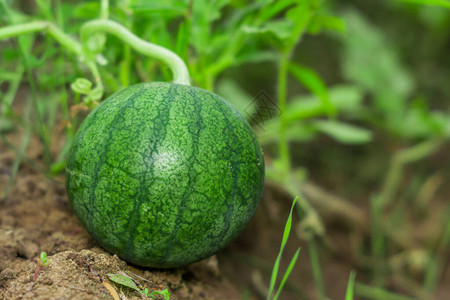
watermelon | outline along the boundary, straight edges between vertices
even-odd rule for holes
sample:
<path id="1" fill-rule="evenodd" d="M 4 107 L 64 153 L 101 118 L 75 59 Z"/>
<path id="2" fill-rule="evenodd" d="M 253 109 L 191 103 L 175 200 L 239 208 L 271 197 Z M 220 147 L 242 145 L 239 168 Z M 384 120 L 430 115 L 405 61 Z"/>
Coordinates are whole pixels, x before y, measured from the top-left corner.
<path id="1" fill-rule="evenodd" d="M 174 83 L 155 82 L 133 85 L 114 94 L 91 112 L 80 126 L 69 154 L 66 169 L 66 189 L 74 211 L 83 225 L 102 247 L 131 263 L 142 266 L 160 268 L 177 267 L 206 258 L 221 249 L 237 237 L 253 217 L 261 198 L 264 180 L 264 162 L 260 146 L 251 128 L 241 114 L 230 104 L 218 95 L 202 89 Z"/>

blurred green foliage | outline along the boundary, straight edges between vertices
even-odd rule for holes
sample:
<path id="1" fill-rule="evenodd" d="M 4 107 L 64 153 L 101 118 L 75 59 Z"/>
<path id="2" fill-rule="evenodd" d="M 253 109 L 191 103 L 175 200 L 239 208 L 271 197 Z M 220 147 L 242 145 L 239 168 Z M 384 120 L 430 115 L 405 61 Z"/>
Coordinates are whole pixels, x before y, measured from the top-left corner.
<path id="1" fill-rule="evenodd" d="M 217 92 L 237 107 L 254 126 L 267 157 L 267 177 L 293 195 L 305 193 L 304 184 L 315 169 L 332 174 L 334 161 L 339 176 L 348 177 L 345 184 L 355 190 L 364 189 L 371 199 L 371 249 L 361 249 L 360 257 L 370 256 L 372 263 L 364 266 L 369 269 L 375 284 L 373 288 L 356 283 L 354 294 L 397 296 L 384 291 L 387 277 L 394 276 L 385 261 L 391 253 L 412 250 L 405 246 L 405 237 L 399 245 L 394 238 L 406 233 L 391 229 L 405 227 L 408 221 L 402 212 L 405 207 L 420 210 L 428 200 L 424 195 L 418 201 L 415 196 L 430 185 L 431 175 L 419 173 L 410 183 L 403 174 L 407 165 L 429 157 L 449 141 L 450 135 L 449 99 L 450 95 L 450 46 L 450 2 L 445 0 L 401 0 L 395 1 L 245 0 L 154 0 L 117 0 L 110 3 L 107 17 L 122 24 L 141 38 L 175 51 L 188 64 L 193 85 Z M 93 87 L 88 68 L 81 57 L 75 57 L 46 34 L 27 34 L 19 38 L 0 41 L 0 132 L 3 142 L 17 154 L 11 170 L 11 182 L 5 194 L 10 191 L 22 159 L 51 178 L 64 170 L 65 157 L 77 127 L 82 119 L 102 96 Z M 114 92 L 137 82 L 159 80 L 170 81 L 172 76 L 167 66 L 136 53 L 116 38 L 105 35 L 106 41 L 97 45 L 100 54 L 96 57 L 105 91 L 104 98 Z M 82 24 L 101 15 L 102 1 L 11 1 L 0 0 L 0 27 L 43 19 L 50 22 L 77 40 Z M 415 297 L 426 298 L 436 289 L 442 270 L 438 262 L 442 260 L 442 252 L 448 250 L 450 233 L 447 217 L 437 246 L 420 245 L 433 263 L 423 268 L 424 274 L 423 284 L 410 274 L 400 274 L 407 290 Z M 303 197 L 297 213 L 305 220 L 316 220 L 307 241 L 309 250 L 315 253 L 325 234 L 314 207 Z M 25 155 L 32 135 L 38 136 L 44 150 L 44 162 L 32 160 Z M 320 261 L 318 254 L 311 263 L 318 296 L 325 299 L 326 293 L 322 280 Z M 14 145 L 8 140 L 8 134 L 18 128 L 25 129 L 20 146 Z M 329 202 L 337 212 L 354 211 L 351 203 Z M 370 160 L 352 157 L 352 151 L 369 152 L 373 154 Z M 273 109 L 276 113 L 270 118 L 254 118 L 262 115 L 264 109 Z M 258 96 L 261 89 L 271 101 L 263 103 Z M 348 298 L 352 297 L 354 276 L 349 282 Z M 371 177 L 370 186 L 366 191 L 366 177 Z M 347 154 L 337 159 L 334 151 Z M 391 227 L 384 225 L 384 219 L 393 223 Z M 317 162 L 326 162 L 323 170 Z"/>

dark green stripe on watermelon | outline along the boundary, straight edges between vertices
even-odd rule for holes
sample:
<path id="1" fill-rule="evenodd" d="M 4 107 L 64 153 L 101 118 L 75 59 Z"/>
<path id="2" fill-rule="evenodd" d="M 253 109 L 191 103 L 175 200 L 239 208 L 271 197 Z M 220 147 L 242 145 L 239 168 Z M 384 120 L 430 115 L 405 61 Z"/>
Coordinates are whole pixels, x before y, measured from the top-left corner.
<path id="1" fill-rule="evenodd" d="M 264 163 L 259 144 L 249 125 L 236 109 L 219 96 L 202 89 L 170 83 L 142 83 L 123 90 L 113 95 L 92 112 L 81 125 L 68 158 L 66 173 L 67 192 L 75 212 L 90 234 L 106 249 L 135 264 L 153 267 L 176 267 L 206 258 L 225 246 L 241 232 L 253 216 L 260 201 L 264 180 Z"/>

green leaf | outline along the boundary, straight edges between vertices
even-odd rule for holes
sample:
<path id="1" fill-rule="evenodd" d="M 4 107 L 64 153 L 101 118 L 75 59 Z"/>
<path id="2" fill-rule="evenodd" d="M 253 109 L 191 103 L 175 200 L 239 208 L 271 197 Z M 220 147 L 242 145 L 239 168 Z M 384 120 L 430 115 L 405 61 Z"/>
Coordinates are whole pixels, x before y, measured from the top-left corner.
<path id="1" fill-rule="evenodd" d="M 244 52 L 237 57 L 236 56 L 234 66 L 236 66 L 245 63 L 251 63 L 272 62 L 276 62 L 277 60 L 277 55 L 272 51 L 271 51 L 254 50 L 254 51 L 246 53 Z"/>
<path id="2" fill-rule="evenodd" d="M 65 169 L 66 165 L 66 161 L 60 161 L 62 162 L 57 162 L 52 164 L 50 167 L 50 174 L 53 175 L 57 175 L 59 174 Z"/>
<path id="3" fill-rule="evenodd" d="M 230 1 L 228 0 L 213 1 L 205 0 L 196 0 L 193 6 L 192 15 L 192 25 L 190 40 L 192 44 L 196 49 L 199 53 L 200 57 L 210 52 L 212 47 L 216 44 L 210 41 L 215 36 L 210 32 L 213 27 L 212 23 L 220 18 L 222 13 L 221 11 L 224 6 Z"/>
<path id="4" fill-rule="evenodd" d="M 98 14 L 100 9 L 100 1 L 90 2 L 83 1 L 85 2 L 80 2 L 79 4 L 70 6 L 73 11 L 73 16 L 75 17 L 89 19 L 93 19 L 98 18 Z"/>
<path id="5" fill-rule="evenodd" d="M 35 0 L 35 1 L 38 6 L 40 11 L 46 20 L 51 21 L 49 22 L 54 22 L 51 9 L 51 2 L 46 1 L 42 0 Z"/>
<path id="6" fill-rule="evenodd" d="M 405 2 L 419 4 L 425 5 L 436 6 L 447 8 L 450 8 L 450 1 L 446 0 L 400 0 L 398 1 Z"/>
<path id="7" fill-rule="evenodd" d="M 368 130 L 348 124 L 336 121 L 328 121 L 318 120 L 313 122 L 313 124 L 317 130 L 323 133 L 328 135 L 337 141 L 346 144 L 361 144 L 370 142 L 372 140 L 373 136 L 372 132 Z"/>
<path id="8" fill-rule="evenodd" d="M 406 112 L 396 128 L 396 133 L 402 136 L 409 138 L 426 138 L 435 136 L 444 135 L 446 130 L 446 118 L 448 121 L 449 115 L 442 112 L 441 111 L 431 112 L 425 107 L 414 106 Z"/>
<path id="9" fill-rule="evenodd" d="M 385 116 L 383 122 L 389 123 L 401 119 L 401 116 L 405 110 L 406 100 L 410 95 L 414 88 L 414 81 L 410 73 L 401 62 L 399 56 L 393 43 L 386 39 L 386 35 L 378 28 L 367 21 L 366 18 L 356 11 L 349 11 L 343 15 L 348 27 L 348 34 L 341 37 L 344 45 L 342 59 L 343 73 L 346 79 L 351 81 L 357 84 L 366 91 L 372 94 L 374 99 L 376 108 Z"/>
<path id="10" fill-rule="evenodd" d="M 302 120 L 324 115 L 325 111 L 320 101 L 315 97 L 299 97 L 294 99 L 289 103 L 285 113 L 283 115 L 283 119 L 291 121 L 298 120 Z"/>
<path id="11" fill-rule="evenodd" d="M 346 293 L 345 300 L 353 300 L 354 289 L 356 273 L 354 270 L 352 270 L 349 277 Z"/>
<path id="12" fill-rule="evenodd" d="M 266 5 L 262 11 L 261 12 L 260 18 L 262 21 L 266 21 L 271 19 L 277 15 L 290 6 L 295 4 L 298 1 L 294 0 L 280 0 L 278 1 L 274 1 L 273 5 Z"/>
<path id="13" fill-rule="evenodd" d="M 259 2 L 248 3 L 244 6 L 238 6 L 239 9 L 234 9 L 228 13 L 230 13 L 230 14 L 225 21 L 224 26 L 224 28 L 226 28 L 229 30 L 233 30 L 239 26 L 239 24 L 241 24 L 246 21 L 248 17 L 254 14 L 255 12 L 262 11 L 262 7 L 266 5 L 268 5 L 261 1 Z"/>
<path id="14" fill-rule="evenodd" d="M 308 1 L 297 1 L 297 5 L 286 12 L 286 19 L 291 20 L 294 25 L 290 35 L 290 39 L 286 41 L 285 46 L 286 46 L 285 50 L 294 49 L 295 45 L 305 32 L 320 3 L 321 0 L 310 0 Z"/>
<path id="15" fill-rule="evenodd" d="M 329 15 L 317 14 L 312 19 L 308 27 L 308 32 L 312 34 L 317 34 L 321 32 L 323 30 L 329 30 L 339 32 L 345 32 L 346 30 L 346 25 L 344 20 L 338 17 L 333 16 Z"/>
<path id="16" fill-rule="evenodd" d="M 286 130 L 286 139 L 290 142 L 307 142 L 311 141 L 315 139 L 317 135 L 317 130 L 312 126 L 304 122 L 288 122 Z M 280 118 L 276 118 L 268 121 L 264 123 L 261 130 L 257 131 L 258 141 L 263 145 L 265 145 L 278 142 L 280 137 L 279 133 L 280 131 Z"/>
<path id="17" fill-rule="evenodd" d="M 335 85 L 328 89 L 329 93 L 329 98 L 332 104 L 337 110 L 339 112 L 352 112 L 361 109 L 364 96 L 362 89 L 355 85 L 347 84 L 348 85 L 341 84 L 343 85 Z"/>
<path id="18" fill-rule="evenodd" d="M 47 253 L 45 252 L 41 252 L 40 257 L 41 261 L 43 265 L 47 263 Z"/>
<path id="19" fill-rule="evenodd" d="M 327 88 L 324 82 L 318 74 L 312 69 L 301 66 L 291 63 L 289 66 L 289 70 L 299 82 L 307 88 L 311 92 L 317 96 L 321 101 L 322 105 L 330 116 L 335 114 L 335 108 L 332 104 L 329 99 L 328 92 Z"/>
<path id="20" fill-rule="evenodd" d="M 29 62 L 31 68 L 38 68 L 44 66 L 47 62 L 48 59 L 54 57 L 58 52 L 57 48 L 56 48 L 51 45 L 50 45 L 46 47 L 45 51 L 42 56 L 38 59 L 37 57 L 33 56 L 30 57 Z"/>
<path id="21" fill-rule="evenodd" d="M 151 292 L 147 294 L 148 296 L 161 295 L 163 296 L 165 300 L 170 300 L 170 294 L 168 290 L 169 289 L 165 289 L 161 291 L 156 290 Z"/>
<path id="22" fill-rule="evenodd" d="M 234 81 L 230 79 L 224 79 L 219 82 L 217 88 L 217 93 L 224 98 L 229 102 L 234 105 L 243 116 L 247 118 L 253 114 L 256 110 L 256 100 L 245 91 Z"/>
<path id="23" fill-rule="evenodd" d="M 190 37 L 191 22 L 190 20 L 186 18 L 186 20 L 182 23 L 180 25 L 178 29 L 176 43 L 176 53 L 181 56 L 181 57 L 185 62 L 187 59 L 187 53 Z"/>
<path id="24" fill-rule="evenodd" d="M 112 281 L 116 283 L 127 287 L 137 291 L 141 294 L 141 290 L 139 289 L 134 281 L 127 277 L 119 274 L 107 274 L 108 278 Z"/>
<path id="25" fill-rule="evenodd" d="M 267 21 L 264 25 L 260 26 L 256 26 L 246 25 L 241 28 L 245 33 L 249 34 L 264 35 L 277 38 L 281 42 L 288 40 L 291 36 L 293 26 L 293 22 L 289 20 L 285 19 L 279 19 L 281 20 Z"/>
<path id="26" fill-rule="evenodd" d="M 353 85 L 337 85 L 329 88 L 329 99 L 335 109 L 341 113 L 351 114 L 352 113 L 356 113 L 362 108 L 361 104 L 363 99 L 363 94 L 357 86 Z M 283 118 L 288 121 L 302 120 L 320 116 L 325 116 L 327 113 L 317 96 L 312 95 L 303 96 L 296 97 L 289 102 L 286 110 L 283 114 Z"/>
<path id="27" fill-rule="evenodd" d="M 147 16 L 150 14 L 168 14 L 183 15 L 187 13 L 188 7 L 188 1 L 181 1 L 153 0 L 151 1 L 133 1 L 129 7 L 133 12 L 134 16 Z"/>

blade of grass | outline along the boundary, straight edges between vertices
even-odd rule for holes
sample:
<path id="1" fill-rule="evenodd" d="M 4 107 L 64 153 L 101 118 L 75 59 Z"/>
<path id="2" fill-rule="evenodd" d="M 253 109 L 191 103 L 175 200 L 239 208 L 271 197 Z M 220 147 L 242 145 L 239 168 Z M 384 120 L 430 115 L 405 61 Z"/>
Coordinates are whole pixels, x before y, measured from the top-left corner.
<path id="1" fill-rule="evenodd" d="M 241 299 L 244 300 L 250 300 L 251 298 L 250 299 L 251 294 L 249 289 L 247 287 L 242 293 Z"/>
<path id="2" fill-rule="evenodd" d="M 24 154 L 23 158 L 28 164 L 38 172 L 44 174 L 45 174 L 45 170 L 41 167 L 33 160 L 27 156 L 25 155 Z M 18 148 L 13 145 L 3 134 L 0 134 L 0 138 L 5 144 L 9 149 L 17 153 L 19 153 L 20 152 Z M 53 181 L 53 179 L 49 177 L 47 177 L 48 179 Z M 1 198 L 0 201 L 1 203 Z"/>
<path id="3" fill-rule="evenodd" d="M 291 230 L 292 224 L 292 216 L 296 201 L 297 201 L 298 197 L 296 197 L 293 202 L 288 219 L 286 223 L 282 239 L 282 241 L 279 253 L 274 264 L 271 277 L 269 288 L 266 300 L 272 299 L 271 298 L 274 290 L 277 277 L 279 269 L 281 258 Z"/>
<path id="4" fill-rule="evenodd" d="M 240 254 L 234 253 L 224 253 L 228 258 L 236 262 L 245 264 L 252 267 L 256 268 L 260 270 L 265 274 L 270 274 L 273 267 L 273 263 L 251 255 Z M 300 287 L 291 280 L 287 279 L 285 286 L 286 291 L 288 291 L 296 295 L 300 299 L 308 300 L 312 300 Z"/>
<path id="5" fill-rule="evenodd" d="M 42 116 L 39 110 L 39 104 L 38 102 L 36 85 L 31 72 L 30 59 L 30 55 L 28 54 L 33 44 L 34 38 L 33 36 L 20 36 L 17 38 L 18 42 L 19 50 L 23 65 L 25 69 L 27 76 L 28 81 L 31 88 L 32 97 L 31 97 L 34 107 L 36 115 L 36 121 L 40 139 L 43 145 L 43 149 L 44 161 L 48 163 L 51 161 L 50 142 L 49 136 L 44 124 Z M 11 18 L 8 6 L 4 0 L 0 2 L 0 4 L 3 8 L 10 22 L 11 22 Z M 27 37 L 31 39 L 31 42 L 26 41 Z"/>
<path id="6" fill-rule="evenodd" d="M 308 240 L 308 251 L 310 258 L 313 276 L 315 288 L 317 295 L 317 299 L 322 300 L 327 299 L 323 279 L 322 269 L 321 267 L 319 253 L 317 245 L 316 238 L 314 237 Z"/>
<path id="7" fill-rule="evenodd" d="M 299 247 L 291 260 L 291 261 L 281 281 L 277 291 L 273 299 L 273 300 L 277 300 L 278 299 L 280 295 L 282 290 L 283 290 L 284 286 L 290 275 L 290 274 L 294 267 L 300 252 L 300 248 Z"/>
<path id="8" fill-rule="evenodd" d="M 17 69 L 17 76 L 14 80 L 10 81 L 9 87 L 8 90 L 2 99 L 0 106 L 0 111 L 1 115 L 0 120 L 0 129 L 2 128 L 1 124 L 3 120 L 6 120 L 6 116 L 11 110 L 12 104 L 14 100 L 19 87 L 23 77 L 24 70 L 23 65 L 19 65 Z"/>
<path id="9" fill-rule="evenodd" d="M 35 0 L 36 3 L 40 11 L 45 19 L 51 22 L 54 22 L 54 19 L 51 10 L 51 3 L 50 3 L 47 1 L 39 0 Z"/>
<path id="10" fill-rule="evenodd" d="M 122 59 L 120 63 L 119 73 L 120 75 L 120 82 L 123 88 L 127 88 L 130 84 L 131 72 L 133 58 L 132 57 L 131 47 L 127 44 L 123 44 L 123 52 Z M 120 21 L 125 27 L 131 31 L 134 31 L 134 19 L 128 16 L 124 7 L 121 7 L 122 14 Z"/>
<path id="11" fill-rule="evenodd" d="M 447 0 L 401 0 L 399 1 L 410 3 L 425 5 L 436 6 L 450 9 L 450 2 Z"/>
<path id="12" fill-rule="evenodd" d="M 189 3 L 188 10 L 185 16 L 185 21 L 180 26 L 178 30 L 177 36 L 176 49 L 177 54 L 185 61 L 189 64 L 188 58 L 188 49 L 190 42 L 190 37 L 192 25 L 192 18 L 193 0 L 190 0 Z"/>
<path id="13" fill-rule="evenodd" d="M 318 214 L 305 197 L 301 197 L 297 206 L 297 213 L 301 220 L 298 225 L 297 230 L 297 236 L 301 239 L 307 240 L 308 249 L 311 265 L 316 294 L 319 300 L 323 300 L 327 299 L 323 278 L 322 269 L 320 262 L 319 250 L 317 242 L 318 242 L 320 238 L 324 236 L 325 230 L 322 222 Z"/>
<path id="14" fill-rule="evenodd" d="M 8 197 L 14 185 L 18 172 L 21 163 L 24 158 L 29 145 L 31 139 L 32 131 L 30 128 L 26 128 L 24 133 L 19 147 L 17 150 L 15 159 L 11 167 L 10 174 L 9 182 L 4 191 L 2 197 L 0 201 L 1 202 Z M 23 116 L 24 120 L 27 122 L 31 121 L 31 114 L 33 106 L 32 98 L 29 98 L 24 109 Z"/>
<path id="15" fill-rule="evenodd" d="M 415 298 L 411 298 L 407 296 L 397 294 L 375 287 L 371 287 L 371 286 L 359 283 L 355 283 L 355 295 L 359 296 L 363 298 L 377 300 L 412 300 Z"/>
<path id="16" fill-rule="evenodd" d="M 55 11 L 57 23 L 59 28 L 63 31 L 64 31 L 64 15 L 61 3 L 61 0 L 55 0 Z"/>
<path id="17" fill-rule="evenodd" d="M 370 214 L 371 220 L 371 254 L 375 262 L 373 270 L 373 275 L 375 284 L 377 287 L 381 287 L 384 285 L 385 281 L 383 274 L 383 270 L 381 262 L 385 254 L 385 245 L 386 241 L 384 233 L 382 228 L 383 218 L 383 208 L 384 208 L 382 199 L 378 196 L 372 196 L 370 204 L 371 204 Z"/>
<path id="18" fill-rule="evenodd" d="M 422 142 L 396 153 L 392 158 L 390 167 L 382 187 L 379 195 L 374 195 L 371 200 L 371 220 L 372 232 L 371 236 L 372 242 L 372 255 L 376 262 L 374 268 L 373 273 L 376 287 L 382 287 L 385 282 L 380 262 L 385 256 L 386 237 L 383 231 L 384 221 L 384 216 L 383 212 L 388 205 L 392 205 L 393 200 L 398 193 L 402 180 L 405 166 L 432 155 L 443 143 L 442 138 L 434 138 Z"/>
<path id="19" fill-rule="evenodd" d="M 449 205 L 445 214 L 445 217 L 447 221 L 441 237 L 437 246 L 434 252 L 431 256 L 430 261 L 425 271 L 423 287 L 423 290 L 427 293 L 431 294 L 435 291 L 444 270 L 445 269 L 441 266 L 446 265 L 442 259 L 449 256 L 444 254 L 449 252 L 450 242 L 450 205 Z M 443 254 L 442 258 L 440 259 L 439 255 L 441 253 Z"/>
<path id="20" fill-rule="evenodd" d="M 32 131 L 30 128 L 26 128 L 24 133 L 15 159 L 12 165 L 10 172 L 10 178 L 7 186 L 4 191 L 0 202 L 7 198 L 12 189 L 15 182 L 20 165 L 25 156 L 27 150 L 31 139 Z M 26 37 L 19 37 L 18 40 L 20 55 L 23 59 L 22 68 L 27 71 L 28 79 L 33 91 L 35 92 L 34 86 L 29 65 L 29 58 L 27 54 L 26 44 Z M 30 123 L 31 119 L 31 113 L 35 98 L 35 93 L 33 93 L 31 98 L 27 102 L 24 109 L 23 114 L 23 118 L 26 123 Z M 0 4 L 3 8 L 7 15 L 8 19 L 11 19 L 8 6 L 6 5 L 5 1 L 1 1 Z M 15 93 L 10 94 L 15 96 L 18 87 L 21 82 L 16 82 L 13 92 Z M 31 36 L 31 42 L 27 44 L 32 46 L 34 38 Z M 12 102 L 12 98 L 9 104 L 9 106 Z"/>
<path id="21" fill-rule="evenodd" d="M 396 153 L 392 158 L 390 167 L 381 190 L 381 201 L 386 205 L 390 204 L 393 198 L 397 193 L 400 186 L 404 171 L 405 166 L 428 157 L 438 150 L 442 145 L 444 141 L 440 138 L 435 138 L 433 139 L 426 140 Z"/>
<path id="22" fill-rule="evenodd" d="M 353 300 L 354 290 L 355 281 L 356 273 L 354 270 L 352 270 L 349 277 L 347 289 L 346 293 L 345 300 Z"/>

